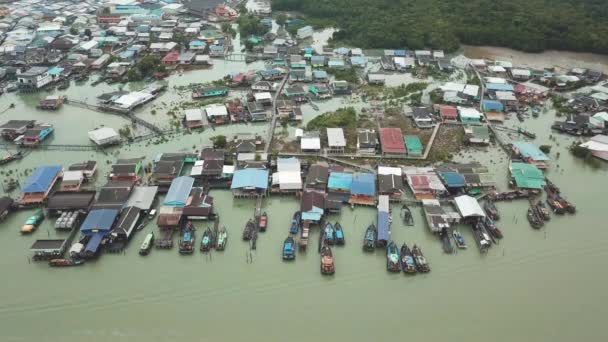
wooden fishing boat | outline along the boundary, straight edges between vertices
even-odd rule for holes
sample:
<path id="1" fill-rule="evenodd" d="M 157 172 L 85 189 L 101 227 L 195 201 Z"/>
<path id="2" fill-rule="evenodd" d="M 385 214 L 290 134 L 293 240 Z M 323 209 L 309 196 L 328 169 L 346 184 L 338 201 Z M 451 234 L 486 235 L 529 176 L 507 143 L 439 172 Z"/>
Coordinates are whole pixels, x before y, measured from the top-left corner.
<path id="1" fill-rule="evenodd" d="M 179 245 L 179 254 L 189 254 L 193 253 L 194 248 L 195 236 L 195 230 L 193 225 L 190 221 L 186 223 L 186 227 L 182 230 L 182 234 Z"/>
<path id="2" fill-rule="evenodd" d="M 326 245 L 323 245 L 320 252 L 321 256 L 321 258 L 320 271 L 322 275 L 333 275 L 335 272 L 335 266 L 332 252 L 330 247 Z"/>
<path id="3" fill-rule="evenodd" d="M 495 224 L 491 218 L 487 217 L 486 217 L 482 219 L 485 229 L 495 238 L 499 239 L 503 238 L 503 235 L 501 231 Z"/>
<path id="4" fill-rule="evenodd" d="M 430 271 L 430 267 L 420 248 L 416 245 L 414 245 L 412 249 L 412 254 L 414 258 L 414 263 L 415 261 L 417 271 L 420 272 L 425 273 Z"/>
<path id="5" fill-rule="evenodd" d="M 246 224 L 243 233 L 243 240 L 247 241 L 251 240 L 254 234 L 255 229 L 255 225 L 253 221 L 250 218 Z"/>
<path id="6" fill-rule="evenodd" d="M 289 231 L 290 234 L 297 234 L 300 228 L 301 220 L 301 213 L 300 211 L 296 211 L 298 212 L 294 213 Z"/>
<path id="7" fill-rule="evenodd" d="M 263 212 L 260 217 L 259 220 L 259 227 L 260 231 L 265 232 L 267 228 L 268 220 L 267 213 L 265 212 Z"/>
<path id="8" fill-rule="evenodd" d="M 414 224 L 414 220 L 410 209 L 405 203 L 402 207 L 401 212 L 402 215 L 404 220 L 404 223 L 409 226 L 413 226 Z"/>
<path id="9" fill-rule="evenodd" d="M 387 253 L 387 270 L 390 272 L 398 272 L 400 271 L 399 260 L 399 250 L 396 244 L 392 241 L 387 245 L 386 251 Z"/>
<path id="10" fill-rule="evenodd" d="M 370 224 L 366 230 L 364 237 L 363 245 L 363 249 L 366 251 L 373 251 L 375 250 L 377 235 L 377 230 L 376 226 L 372 223 L 373 224 Z"/>
<path id="11" fill-rule="evenodd" d="M 542 201 L 538 201 L 536 205 L 538 214 L 542 217 L 544 221 L 549 221 L 551 217 L 550 215 L 550 211 Z"/>
<path id="12" fill-rule="evenodd" d="M 62 259 L 52 259 L 49 261 L 49 265 L 53 267 L 65 267 L 82 265 L 85 261 L 81 259 L 64 259 L 60 258 Z"/>
<path id="13" fill-rule="evenodd" d="M 216 250 L 221 251 L 225 250 L 225 249 L 227 242 L 227 238 L 228 238 L 226 229 L 227 228 L 223 227 L 219 230 L 217 238 Z"/>
<path id="14" fill-rule="evenodd" d="M 143 256 L 148 255 L 152 247 L 154 240 L 154 232 L 149 232 L 151 233 L 147 234 L 143 241 L 139 251 L 139 254 Z"/>
<path id="15" fill-rule="evenodd" d="M 12 154 L 10 154 L 0 159 L 0 165 L 4 165 L 16 160 L 22 159 L 23 158 L 23 154 L 20 150 L 19 152 Z"/>
<path id="16" fill-rule="evenodd" d="M 337 222 L 334 224 L 335 234 L 335 243 L 338 245 L 344 245 L 345 243 L 345 238 L 343 230 L 339 222 Z"/>
<path id="17" fill-rule="evenodd" d="M 530 207 L 527 212 L 527 218 L 533 228 L 538 229 L 542 227 L 544 223 L 542 219 L 538 216 L 533 207 Z"/>
<path id="18" fill-rule="evenodd" d="M 486 214 L 489 217 L 494 220 L 499 220 L 500 216 L 500 215 L 497 208 L 492 200 L 488 199 L 484 202 L 484 203 L 483 207 Z"/>
<path id="19" fill-rule="evenodd" d="M 44 219 L 44 213 L 42 209 L 38 209 L 33 215 L 29 217 L 19 231 L 23 234 L 27 234 L 31 233 L 37 229 L 37 228 Z"/>
<path id="20" fill-rule="evenodd" d="M 210 228 L 208 227 L 204 232 L 201 239 L 200 247 L 200 251 L 204 253 L 208 252 L 211 250 L 212 238 L 212 232 Z"/>
<path id="21" fill-rule="evenodd" d="M 412 274 L 416 273 L 416 267 L 413 256 L 410 249 L 409 248 L 406 243 L 404 243 L 401 248 L 400 252 L 400 256 L 401 268 L 404 273 L 408 274 Z"/>
<path id="22" fill-rule="evenodd" d="M 283 246 L 282 252 L 282 256 L 283 260 L 294 260 L 296 256 L 295 253 L 295 242 L 292 236 L 288 236 L 285 240 Z"/>
<path id="23" fill-rule="evenodd" d="M 463 237 L 459 231 L 457 230 L 453 230 L 452 233 L 453 237 L 457 247 L 461 249 L 466 249 L 467 247 L 466 243 Z"/>
<path id="24" fill-rule="evenodd" d="M 323 232 L 323 241 L 329 245 L 334 245 L 335 243 L 335 230 L 334 226 L 330 223 L 328 221 L 325 226 Z"/>

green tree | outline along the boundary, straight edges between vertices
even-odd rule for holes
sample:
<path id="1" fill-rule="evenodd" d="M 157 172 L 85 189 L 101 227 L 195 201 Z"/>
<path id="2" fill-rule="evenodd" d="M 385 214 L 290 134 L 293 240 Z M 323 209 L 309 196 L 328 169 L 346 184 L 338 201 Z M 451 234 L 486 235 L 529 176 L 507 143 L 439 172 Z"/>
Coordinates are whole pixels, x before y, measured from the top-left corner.
<path id="1" fill-rule="evenodd" d="M 78 29 L 76 27 L 72 26 L 73 27 L 70 27 L 69 31 L 71 35 L 77 35 L 78 33 Z"/>
<path id="2" fill-rule="evenodd" d="M 84 34 L 90 38 L 92 35 L 92 31 L 88 28 L 87 27 L 84 31 Z"/>
<path id="3" fill-rule="evenodd" d="M 277 24 L 282 27 L 283 26 L 286 24 L 288 18 L 286 14 L 284 13 L 279 13 L 275 19 Z"/>
<path id="4" fill-rule="evenodd" d="M 127 73 L 127 79 L 130 81 L 140 81 L 142 78 L 142 74 L 135 68 L 131 68 Z"/>
<path id="5" fill-rule="evenodd" d="M 227 139 L 225 135 L 217 135 L 210 138 L 210 139 L 213 144 L 213 147 L 217 149 L 222 149 L 226 148 L 227 144 Z"/>

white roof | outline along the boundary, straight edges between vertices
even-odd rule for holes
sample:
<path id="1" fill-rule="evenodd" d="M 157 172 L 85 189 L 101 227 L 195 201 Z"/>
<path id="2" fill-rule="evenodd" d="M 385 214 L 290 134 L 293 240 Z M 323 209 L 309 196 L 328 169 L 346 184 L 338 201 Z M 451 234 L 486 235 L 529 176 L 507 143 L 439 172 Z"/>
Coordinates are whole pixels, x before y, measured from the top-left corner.
<path id="1" fill-rule="evenodd" d="M 321 146 L 320 137 L 307 137 L 305 136 L 301 138 L 301 149 L 310 150 L 320 150 Z"/>
<path id="2" fill-rule="evenodd" d="M 452 82 L 447 82 L 439 88 L 444 92 L 449 91 L 458 92 L 462 92 L 464 89 L 466 85 L 467 84 Z"/>
<path id="3" fill-rule="evenodd" d="M 463 90 L 462 92 L 467 95 L 470 96 L 478 96 L 479 92 L 479 86 L 477 85 L 471 85 L 467 84 Z"/>
<path id="4" fill-rule="evenodd" d="M 202 121 L 203 119 L 203 113 L 201 109 L 195 108 L 193 109 L 186 109 L 185 112 L 186 121 Z"/>
<path id="5" fill-rule="evenodd" d="M 293 190 L 302 188 L 302 180 L 300 172 L 286 171 L 288 172 L 278 172 L 273 174 L 273 184 L 280 184 L 280 189 L 285 190 Z"/>
<path id="6" fill-rule="evenodd" d="M 215 105 L 208 106 L 205 110 L 208 117 L 221 116 L 226 116 L 229 114 L 225 105 L 217 104 L 213 104 Z"/>
<path id="7" fill-rule="evenodd" d="M 512 69 L 511 72 L 513 76 L 518 76 L 527 77 L 531 76 L 531 71 L 527 69 Z"/>
<path id="8" fill-rule="evenodd" d="M 295 172 L 300 173 L 301 169 L 300 160 L 294 157 L 293 157 L 291 158 L 277 158 L 277 171 L 280 172 Z"/>
<path id="9" fill-rule="evenodd" d="M 327 130 L 328 146 L 333 147 L 344 147 L 346 146 L 346 142 L 344 137 L 343 130 L 342 128 L 327 128 Z"/>
<path id="10" fill-rule="evenodd" d="M 116 100 L 113 102 L 124 108 L 129 108 L 148 99 L 153 97 L 153 95 L 148 93 L 140 92 L 131 92 L 133 93 L 126 94 L 120 97 Z"/>
<path id="11" fill-rule="evenodd" d="M 222 173 L 227 174 L 233 174 L 235 170 L 235 165 L 224 165 L 223 168 Z"/>
<path id="12" fill-rule="evenodd" d="M 482 117 L 482 115 L 477 109 L 468 107 L 460 107 L 459 105 L 458 110 L 460 117 L 478 119 Z"/>
<path id="13" fill-rule="evenodd" d="M 202 175 L 203 167 L 202 165 L 196 165 L 192 167 L 190 174 L 190 176 L 198 176 Z"/>
<path id="14" fill-rule="evenodd" d="M 600 119 L 604 121 L 608 121 L 608 113 L 606 112 L 599 112 L 595 114 L 594 113 L 593 118 L 595 118 Z"/>
<path id="15" fill-rule="evenodd" d="M 92 131 L 89 131 L 88 134 L 89 138 L 94 141 L 101 141 L 119 136 L 119 135 L 113 128 L 107 127 L 103 127 Z"/>
<path id="16" fill-rule="evenodd" d="M 94 40 L 92 40 L 82 43 L 79 48 L 83 50 L 89 50 L 93 48 L 97 47 L 98 43 L 98 42 Z"/>
<path id="17" fill-rule="evenodd" d="M 440 50 L 434 50 L 433 53 L 433 57 L 436 58 L 444 58 L 445 56 L 444 51 Z"/>
<path id="18" fill-rule="evenodd" d="M 411 66 L 415 65 L 415 59 L 412 57 L 394 57 L 394 63 L 404 67 Z"/>
<path id="19" fill-rule="evenodd" d="M 378 174 L 381 175 L 391 175 L 402 176 L 402 169 L 399 167 L 398 167 L 378 166 Z"/>
<path id="20" fill-rule="evenodd" d="M 506 91 L 498 91 L 495 93 L 498 100 L 503 101 L 516 101 L 517 99 L 513 93 L 514 92 Z"/>
<path id="21" fill-rule="evenodd" d="M 501 66 L 505 68 L 512 68 L 513 66 L 512 62 L 506 61 L 496 60 L 495 63 L 495 65 Z"/>
<path id="22" fill-rule="evenodd" d="M 162 7 L 162 9 L 167 10 L 177 10 L 182 8 L 183 6 L 183 4 L 179 4 L 175 3 L 173 4 L 169 4 Z"/>
<path id="23" fill-rule="evenodd" d="M 470 196 L 466 195 L 462 195 L 454 198 L 455 203 L 460 213 L 464 217 L 485 217 L 485 214 L 483 210 L 476 199 Z"/>
<path id="24" fill-rule="evenodd" d="M 601 143 L 594 141 L 588 141 L 578 146 L 584 147 L 592 151 L 601 152 L 608 152 L 608 144 Z"/>
<path id="25" fill-rule="evenodd" d="M 300 128 L 296 128 L 295 131 L 295 136 L 296 138 L 300 138 L 303 137 L 304 134 L 304 130 Z"/>
<path id="26" fill-rule="evenodd" d="M 485 66 L 486 64 L 485 60 L 483 59 L 471 59 L 470 62 L 471 65 L 476 66 Z"/>
<path id="27" fill-rule="evenodd" d="M 497 65 L 492 65 L 488 67 L 488 70 L 492 72 L 499 73 L 506 72 L 506 69 L 504 67 Z"/>
<path id="28" fill-rule="evenodd" d="M 84 177 L 83 171 L 79 170 L 80 171 L 64 171 L 63 174 L 63 181 L 79 181 L 83 179 Z"/>
<path id="29" fill-rule="evenodd" d="M 507 80 L 503 78 L 495 77 L 485 77 L 486 84 L 487 83 L 502 84 L 506 84 L 507 82 Z"/>
<path id="30" fill-rule="evenodd" d="M 598 92 L 591 95 L 589 96 L 591 97 L 598 100 L 603 101 L 607 101 L 608 99 L 608 94 L 599 92 Z"/>
<path id="31" fill-rule="evenodd" d="M 260 93 L 256 93 L 255 92 L 254 97 L 256 101 L 268 100 L 272 100 L 272 96 L 270 92 L 261 92 Z"/>

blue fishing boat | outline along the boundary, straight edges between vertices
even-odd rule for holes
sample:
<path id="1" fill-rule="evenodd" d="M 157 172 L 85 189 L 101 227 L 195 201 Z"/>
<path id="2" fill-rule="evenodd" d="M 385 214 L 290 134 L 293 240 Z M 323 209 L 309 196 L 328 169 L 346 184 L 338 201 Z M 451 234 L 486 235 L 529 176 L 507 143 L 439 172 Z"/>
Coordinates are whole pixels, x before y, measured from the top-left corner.
<path id="1" fill-rule="evenodd" d="M 301 213 L 300 211 L 296 211 L 298 212 L 294 213 L 289 231 L 289 233 L 294 235 L 298 233 L 299 231 L 300 226 L 301 222 Z"/>
<path id="2" fill-rule="evenodd" d="M 412 274 L 416 273 L 416 266 L 411 251 L 407 245 L 408 244 L 404 243 L 401 248 L 400 255 L 401 263 L 401 267 L 404 273 L 408 274 Z"/>
<path id="3" fill-rule="evenodd" d="M 456 246 L 461 249 L 466 249 L 467 247 L 466 243 L 463 237 L 459 231 L 457 230 L 453 230 L 452 233 L 454 239 L 456 243 Z"/>
<path id="4" fill-rule="evenodd" d="M 392 241 L 387 245 L 387 270 L 390 272 L 398 272 L 400 271 L 399 262 L 399 250 L 396 244 Z"/>
<path id="5" fill-rule="evenodd" d="M 179 245 L 179 254 L 191 254 L 193 251 L 194 242 L 195 238 L 194 231 L 194 227 L 191 222 L 187 222 L 186 226 L 182 231 L 182 236 Z"/>
<path id="6" fill-rule="evenodd" d="M 344 245 L 345 243 L 345 239 L 343 230 L 339 222 L 336 222 L 334 226 L 335 230 L 335 240 L 337 245 Z"/>
<path id="7" fill-rule="evenodd" d="M 370 224 L 366 230 L 363 243 L 363 249 L 366 251 L 374 251 L 377 237 L 377 230 L 376 226 L 372 223 L 373 224 Z"/>
<path id="8" fill-rule="evenodd" d="M 208 252 L 211 250 L 212 238 L 212 232 L 210 228 L 207 228 L 203 234 L 201 241 L 200 247 L 200 251 L 206 253 L 204 252 Z"/>
<path id="9" fill-rule="evenodd" d="M 292 236 L 288 236 L 284 241 L 282 254 L 283 260 L 294 260 L 296 256 L 295 253 L 295 242 Z"/>
<path id="10" fill-rule="evenodd" d="M 336 232 L 334 226 L 330 223 L 328 222 L 325 226 L 323 232 L 323 241 L 329 245 L 334 245 L 336 240 L 335 238 L 335 234 Z"/>

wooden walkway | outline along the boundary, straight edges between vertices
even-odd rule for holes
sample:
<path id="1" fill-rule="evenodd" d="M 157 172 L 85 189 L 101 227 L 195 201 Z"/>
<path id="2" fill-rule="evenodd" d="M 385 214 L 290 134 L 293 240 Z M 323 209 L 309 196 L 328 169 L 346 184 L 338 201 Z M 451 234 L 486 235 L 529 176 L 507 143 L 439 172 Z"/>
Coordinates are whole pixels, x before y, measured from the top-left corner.
<path id="1" fill-rule="evenodd" d="M 272 145 L 272 140 L 274 136 L 274 132 L 276 125 L 277 117 L 278 119 L 276 108 L 277 100 L 281 93 L 287 81 L 288 77 L 287 74 L 283 79 L 273 98 L 272 105 L 272 109 L 271 113 L 272 117 L 270 122 L 270 126 L 269 126 L 264 149 L 264 153 L 269 153 L 270 149 Z"/>

